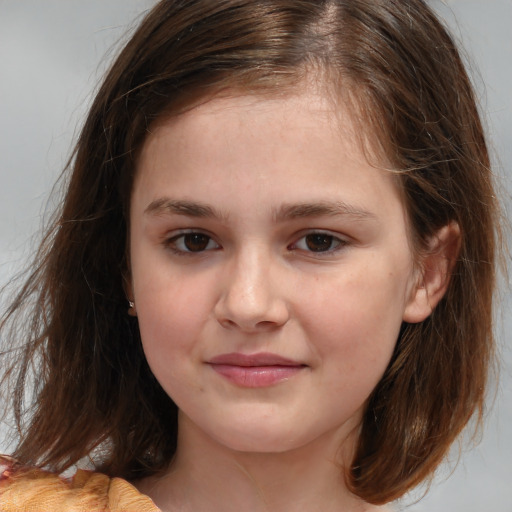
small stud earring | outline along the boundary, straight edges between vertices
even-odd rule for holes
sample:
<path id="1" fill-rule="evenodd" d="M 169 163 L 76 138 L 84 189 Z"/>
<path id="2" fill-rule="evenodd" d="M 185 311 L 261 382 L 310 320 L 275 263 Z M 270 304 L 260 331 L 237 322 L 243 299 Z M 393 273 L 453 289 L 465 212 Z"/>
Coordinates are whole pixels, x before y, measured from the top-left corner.
<path id="1" fill-rule="evenodd" d="M 135 308 L 135 304 L 133 301 L 129 300 L 128 301 L 129 307 L 128 311 L 128 315 L 133 316 L 137 316 Z"/>

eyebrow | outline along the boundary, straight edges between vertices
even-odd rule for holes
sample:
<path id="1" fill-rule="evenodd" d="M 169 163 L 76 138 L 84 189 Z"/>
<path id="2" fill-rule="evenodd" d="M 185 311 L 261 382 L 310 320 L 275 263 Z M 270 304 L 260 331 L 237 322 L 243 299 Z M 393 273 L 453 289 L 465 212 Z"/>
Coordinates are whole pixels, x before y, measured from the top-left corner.
<path id="1" fill-rule="evenodd" d="M 339 216 L 350 217 L 356 220 L 377 220 L 376 215 L 371 212 L 345 203 L 341 201 L 321 201 L 313 203 L 286 204 L 280 207 L 275 216 L 276 221 L 290 220 L 304 218 L 329 216 L 334 217 Z"/>
<path id="2" fill-rule="evenodd" d="M 272 214 L 276 222 L 305 218 L 329 216 L 333 217 L 337 216 L 350 217 L 356 220 L 377 220 L 376 215 L 368 211 L 345 203 L 341 201 L 322 201 L 310 203 L 284 204 Z M 183 200 L 176 200 L 168 198 L 161 198 L 151 202 L 145 210 L 145 214 L 155 215 L 170 214 L 181 215 L 196 218 L 208 218 L 225 221 L 228 217 L 228 215 L 205 203 Z"/>
<path id="3" fill-rule="evenodd" d="M 181 200 L 175 200 L 168 198 L 161 198 L 151 202 L 145 210 L 144 213 L 152 215 L 174 214 L 197 218 L 211 218 L 221 220 L 225 220 L 227 216 L 218 211 L 210 205 L 193 201 Z"/>

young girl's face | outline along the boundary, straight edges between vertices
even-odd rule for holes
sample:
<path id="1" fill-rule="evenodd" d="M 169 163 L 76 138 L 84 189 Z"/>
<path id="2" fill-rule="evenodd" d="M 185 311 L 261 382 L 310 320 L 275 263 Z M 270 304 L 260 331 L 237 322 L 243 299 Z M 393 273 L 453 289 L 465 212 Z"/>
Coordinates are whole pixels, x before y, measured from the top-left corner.
<path id="1" fill-rule="evenodd" d="M 398 188 L 390 173 L 369 166 L 361 150 L 347 109 L 306 87 L 295 95 L 274 99 L 245 96 L 214 99 L 178 117 L 165 120 L 153 128 L 142 149 L 132 195 L 130 229 L 131 251 L 131 292 L 135 302 L 145 354 L 155 376 L 180 409 L 180 428 L 190 428 L 225 446 L 237 450 L 271 452 L 297 448 L 327 436 L 342 437 L 359 424 L 365 401 L 384 373 L 393 351 L 402 321 L 417 321 L 417 277 L 409 244 L 406 216 Z"/>

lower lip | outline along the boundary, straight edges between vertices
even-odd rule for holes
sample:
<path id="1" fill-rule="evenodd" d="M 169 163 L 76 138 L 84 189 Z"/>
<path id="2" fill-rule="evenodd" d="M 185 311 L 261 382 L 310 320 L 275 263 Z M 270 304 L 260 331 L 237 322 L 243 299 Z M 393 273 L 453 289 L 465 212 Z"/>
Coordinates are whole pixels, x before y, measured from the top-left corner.
<path id="1" fill-rule="evenodd" d="M 252 388 L 267 387 L 289 379 L 305 368 L 304 366 L 281 366 L 277 365 L 267 366 L 239 366 L 233 365 L 213 364 L 212 367 L 215 371 L 230 381 L 242 387 Z"/>

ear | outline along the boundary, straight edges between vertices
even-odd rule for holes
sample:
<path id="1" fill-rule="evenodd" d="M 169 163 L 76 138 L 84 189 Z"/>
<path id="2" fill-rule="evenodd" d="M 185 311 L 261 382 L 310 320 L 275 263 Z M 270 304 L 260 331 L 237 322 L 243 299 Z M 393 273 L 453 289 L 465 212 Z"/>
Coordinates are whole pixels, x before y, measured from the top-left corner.
<path id="1" fill-rule="evenodd" d="M 461 240 L 460 228 L 457 222 L 453 221 L 438 230 L 436 234 L 430 238 L 427 248 L 421 261 L 416 284 L 412 290 L 403 315 L 403 321 L 410 323 L 417 323 L 426 319 L 432 312 L 447 290 L 453 268 L 459 255 Z"/>

